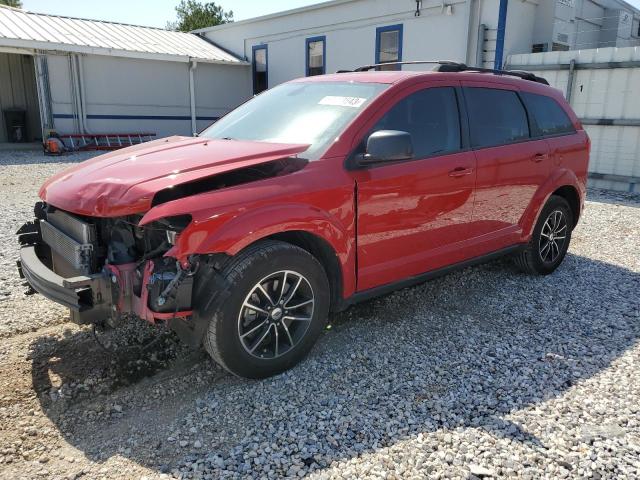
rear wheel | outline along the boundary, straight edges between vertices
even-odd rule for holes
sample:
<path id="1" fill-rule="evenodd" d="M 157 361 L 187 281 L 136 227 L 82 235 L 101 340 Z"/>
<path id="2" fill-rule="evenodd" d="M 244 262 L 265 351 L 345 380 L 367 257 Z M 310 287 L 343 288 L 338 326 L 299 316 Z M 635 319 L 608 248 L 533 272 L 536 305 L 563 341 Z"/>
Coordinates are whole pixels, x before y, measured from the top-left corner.
<path id="1" fill-rule="evenodd" d="M 568 203 L 564 198 L 553 195 L 546 203 L 537 222 L 530 242 L 526 249 L 517 255 L 515 259 L 517 266 L 526 273 L 544 275 L 552 273 L 563 261 L 569 246 L 574 221 L 571 209 Z"/>
<path id="2" fill-rule="evenodd" d="M 225 267 L 223 273 L 229 284 L 229 294 L 221 304 L 212 305 L 209 312 L 202 312 L 209 320 L 209 326 L 204 339 L 205 348 L 215 361 L 232 373 L 242 377 L 261 378 L 277 374 L 295 365 L 309 352 L 325 325 L 329 307 L 329 285 L 322 265 L 310 254 L 301 248 L 280 241 L 264 241 L 250 247 L 233 258 Z"/>

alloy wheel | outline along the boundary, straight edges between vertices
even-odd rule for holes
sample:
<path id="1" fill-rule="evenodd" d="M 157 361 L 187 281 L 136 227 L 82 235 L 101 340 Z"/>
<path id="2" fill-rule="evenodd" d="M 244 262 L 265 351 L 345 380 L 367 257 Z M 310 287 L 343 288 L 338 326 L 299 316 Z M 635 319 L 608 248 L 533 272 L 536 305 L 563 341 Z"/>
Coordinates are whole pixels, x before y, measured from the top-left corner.
<path id="1" fill-rule="evenodd" d="M 249 354 L 260 359 L 273 359 L 284 355 L 296 346 L 303 338 L 310 325 L 313 316 L 315 301 L 313 290 L 309 281 L 300 273 L 289 270 L 282 270 L 269 275 L 255 284 L 243 302 L 238 317 L 238 334 L 242 345 Z"/>
<path id="2" fill-rule="evenodd" d="M 566 240 L 567 230 L 567 221 L 566 217 L 562 211 L 558 209 L 551 212 L 544 223 L 540 234 L 539 245 L 539 251 L 542 261 L 546 263 L 553 263 L 560 256 Z"/>

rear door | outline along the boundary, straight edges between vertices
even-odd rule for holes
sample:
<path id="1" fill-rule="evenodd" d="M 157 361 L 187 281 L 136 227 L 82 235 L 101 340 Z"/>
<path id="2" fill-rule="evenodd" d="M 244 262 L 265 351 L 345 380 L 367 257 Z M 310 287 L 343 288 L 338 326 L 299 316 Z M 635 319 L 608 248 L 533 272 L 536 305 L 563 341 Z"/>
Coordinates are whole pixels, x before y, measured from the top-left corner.
<path id="1" fill-rule="evenodd" d="M 477 162 L 476 191 L 473 218 L 473 230 L 480 236 L 478 255 L 516 243 L 521 229 L 519 223 L 537 189 L 546 179 L 550 171 L 550 152 L 547 142 L 541 138 L 532 138 L 531 121 L 517 89 L 510 85 L 477 82 L 462 82 L 469 119 L 470 140 Z"/>
<path id="2" fill-rule="evenodd" d="M 464 259 L 466 254 L 460 244 L 473 236 L 469 228 L 472 216 L 475 175 L 475 156 L 464 144 L 458 105 L 459 87 L 443 84 L 427 88 L 418 86 L 397 97 L 364 136 L 364 142 L 372 132 L 380 130 L 401 130 L 411 133 L 414 150 L 414 159 L 407 161 L 383 164 L 353 171 L 357 186 L 357 258 L 359 291 L 396 281 Z"/>

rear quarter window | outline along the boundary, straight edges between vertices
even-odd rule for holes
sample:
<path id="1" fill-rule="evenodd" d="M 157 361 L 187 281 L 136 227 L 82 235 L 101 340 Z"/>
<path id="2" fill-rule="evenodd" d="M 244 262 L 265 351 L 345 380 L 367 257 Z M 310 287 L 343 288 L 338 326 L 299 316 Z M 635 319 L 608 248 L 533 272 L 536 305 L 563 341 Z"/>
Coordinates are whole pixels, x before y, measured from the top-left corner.
<path id="1" fill-rule="evenodd" d="M 574 133 L 575 129 L 569 117 L 564 110 L 555 99 L 542 95 L 523 92 L 522 96 L 527 107 L 535 122 L 538 129 L 538 134 L 544 136 Z"/>
<path id="2" fill-rule="evenodd" d="M 530 137 L 528 120 L 526 111 L 517 93 L 513 91 L 478 87 L 465 87 L 464 91 L 470 122 L 470 133 L 472 147 L 478 148 L 502 145 L 526 140 Z"/>

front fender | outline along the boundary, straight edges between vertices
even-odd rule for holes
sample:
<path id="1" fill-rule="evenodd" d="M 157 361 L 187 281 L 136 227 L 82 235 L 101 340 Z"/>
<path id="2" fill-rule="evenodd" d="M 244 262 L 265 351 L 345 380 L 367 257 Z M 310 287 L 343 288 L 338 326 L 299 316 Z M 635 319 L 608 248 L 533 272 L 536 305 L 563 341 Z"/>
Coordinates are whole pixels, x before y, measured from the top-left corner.
<path id="1" fill-rule="evenodd" d="M 226 214 L 194 225 L 183 232 L 178 245 L 181 255 L 212 253 L 222 252 L 234 255 L 247 246 L 262 238 L 278 233 L 289 231 L 304 231 L 320 237 L 329 243 L 341 260 L 347 255 L 350 247 L 346 227 L 328 213 L 310 205 L 300 204 L 277 204 L 247 211 L 239 212 L 235 215 Z"/>
<path id="2" fill-rule="evenodd" d="M 565 186 L 570 186 L 576 189 L 580 198 L 579 204 L 581 209 L 584 202 L 586 187 L 578 178 L 572 170 L 564 169 L 556 169 L 543 184 L 539 187 L 525 212 L 521 218 L 520 223 L 522 230 L 522 240 L 527 243 L 530 239 L 542 209 L 551 195 L 558 189 Z"/>
<path id="3" fill-rule="evenodd" d="M 186 229 L 179 235 L 175 245 L 165 254 L 185 262 L 190 255 L 199 254 L 224 253 L 234 255 L 252 243 L 275 234 L 293 231 L 302 231 L 320 238 L 329 244 L 337 256 L 342 273 L 343 285 L 343 294 L 348 295 L 354 292 L 355 286 L 354 270 L 355 266 L 355 253 L 353 216 L 346 215 L 344 221 L 317 207 L 308 204 L 296 203 L 275 203 L 259 206 L 239 206 L 206 210 L 208 214 L 204 215 L 204 210 L 199 211 Z M 194 197 L 189 197 L 161 205 L 149 211 L 140 222 L 143 225 L 167 216 L 192 213 Z"/>

